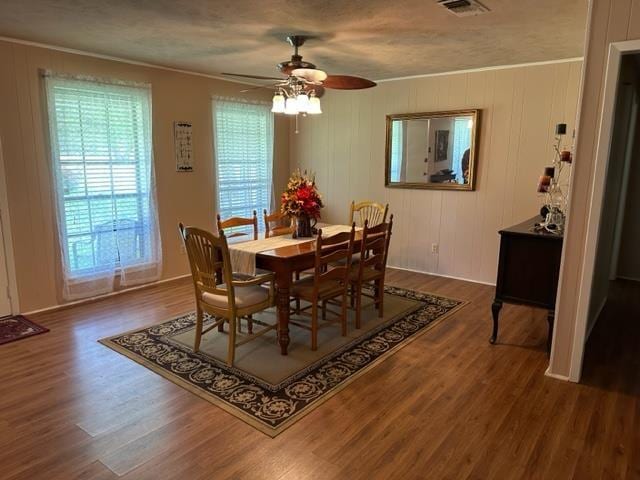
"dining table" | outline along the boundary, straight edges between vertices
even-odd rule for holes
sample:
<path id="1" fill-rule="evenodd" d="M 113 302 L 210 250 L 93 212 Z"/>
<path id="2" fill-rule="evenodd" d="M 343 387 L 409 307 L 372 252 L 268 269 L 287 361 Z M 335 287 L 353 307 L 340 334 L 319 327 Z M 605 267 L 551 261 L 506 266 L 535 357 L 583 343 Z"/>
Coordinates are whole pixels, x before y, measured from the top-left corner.
<path id="1" fill-rule="evenodd" d="M 275 299 L 278 323 L 277 334 L 281 355 L 287 355 L 290 340 L 289 331 L 290 303 L 290 290 L 294 273 L 314 268 L 316 245 L 314 237 L 292 239 L 290 234 L 265 238 L 262 233 L 258 240 L 243 242 L 240 237 L 229 238 L 229 249 L 233 260 L 234 252 L 250 250 L 255 254 L 255 269 L 273 272 L 275 279 Z M 323 229 L 323 234 L 333 234 L 343 231 L 349 231 L 351 227 L 347 225 L 340 225 L 318 224 L 318 228 Z M 362 232 L 360 228 L 356 228 L 354 251 L 359 251 L 362 237 Z"/>

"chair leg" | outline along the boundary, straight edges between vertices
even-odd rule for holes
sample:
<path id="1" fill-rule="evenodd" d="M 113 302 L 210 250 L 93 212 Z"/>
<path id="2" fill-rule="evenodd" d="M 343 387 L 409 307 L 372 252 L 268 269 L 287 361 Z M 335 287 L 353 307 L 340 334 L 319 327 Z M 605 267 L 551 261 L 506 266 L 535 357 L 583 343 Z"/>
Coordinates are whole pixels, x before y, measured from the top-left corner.
<path id="1" fill-rule="evenodd" d="M 229 321 L 230 324 L 229 329 L 228 353 L 227 364 L 232 367 L 234 362 L 235 357 L 236 329 L 235 323 L 240 320 L 235 317 L 231 317 Z"/>
<path id="2" fill-rule="evenodd" d="M 253 319 L 252 315 L 249 315 L 248 318 L 248 332 L 249 334 L 253 334 Z"/>
<path id="3" fill-rule="evenodd" d="M 342 297 L 342 304 L 341 327 L 341 332 L 342 336 L 346 336 L 347 334 L 347 300 L 348 302 L 347 294 L 346 289 Z"/>
<path id="4" fill-rule="evenodd" d="M 201 341 L 203 326 L 203 313 L 201 308 L 197 305 L 196 318 L 196 326 L 195 333 L 194 348 L 194 352 L 197 352 L 199 349 Z"/>
<path id="5" fill-rule="evenodd" d="M 378 311 L 378 315 L 381 319 L 383 317 L 384 299 L 384 289 L 383 282 L 382 280 L 378 280 L 377 282 L 376 280 L 376 288 Z"/>
<path id="6" fill-rule="evenodd" d="M 380 290 L 378 281 L 374 281 L 374 299 L 375 297 L 374 304 L 374 308 L 377 309 L 379 308 L 379 302 L 378 302 Z"/>
<path id="7" fill-rule="evenodd" d="M 317 344 L 318 322 L 318 302 L 313 300 L 312 308 L 311 331 L 311 348 L 313 351 L 317 350 Z"/>
<path id="8" fill-rule="evenodd" d="M 362 301 L 362 297 L 361 292 L 362 286 L 359 282 L 358 284 L 353 286 L 355 291 L 352 295 L 355 295 L 355 308 L 356 316 L 355 325 L 356 329 L 361 329 L 361 319 Z"/>

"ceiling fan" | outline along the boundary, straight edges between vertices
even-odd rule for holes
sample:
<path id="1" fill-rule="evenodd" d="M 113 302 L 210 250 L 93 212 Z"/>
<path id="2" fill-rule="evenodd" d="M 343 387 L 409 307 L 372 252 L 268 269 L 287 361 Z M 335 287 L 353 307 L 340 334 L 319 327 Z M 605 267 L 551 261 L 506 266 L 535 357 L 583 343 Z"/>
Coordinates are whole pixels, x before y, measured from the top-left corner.
<path id="1" fill-rule="evenodd" d="M 276 92 L 273 98 L 272 112 L 281 113 L 296 115 L 300 113 L 305 114 L 321 114 L 320 97 L 324 94 L 325 88 L 347 90 L 364 89 L 376 86 L 375 82 L 361 77 L 342 75 L 329 75 L 311 63 L 303 60 L 297 51 L 309 37 L 302 35 L 293 35 L 286 38 L 294 49 L 291 59 L 278 64 L 277 69 L 287 77 L 275 77 L 230 73 L 222 73 L 222 75 L 261 80 L 272 80 L 277 82 L 270 86 L 259 86 L 243 90 L 243 92 L 259 88 L 274 88 Z"/>

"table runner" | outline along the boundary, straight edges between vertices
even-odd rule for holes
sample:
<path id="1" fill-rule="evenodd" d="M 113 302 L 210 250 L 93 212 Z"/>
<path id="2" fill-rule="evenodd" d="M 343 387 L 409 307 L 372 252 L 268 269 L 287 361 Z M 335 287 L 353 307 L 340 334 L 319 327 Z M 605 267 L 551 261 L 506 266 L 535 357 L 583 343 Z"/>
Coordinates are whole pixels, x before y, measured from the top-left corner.
<path id="1" fill-rule="evenodd" d="M 308 242 L 313 242 L 315 238 L 302 238 L 294 239 L 289 235 L 283 235 L 251 241 L 249 241 L 229 244 L 229 250 L 232 267 L 234 272 L 250 275 L 256 275 L 256 254 L 260 252 L 277 248 Z M 347 225 L 318 225 L 322 230 L 324 236 L 330 236 L 342 232 L 349 231 L 351 227 Z M 357 226 L 355 230 L 361 230 Z"/>

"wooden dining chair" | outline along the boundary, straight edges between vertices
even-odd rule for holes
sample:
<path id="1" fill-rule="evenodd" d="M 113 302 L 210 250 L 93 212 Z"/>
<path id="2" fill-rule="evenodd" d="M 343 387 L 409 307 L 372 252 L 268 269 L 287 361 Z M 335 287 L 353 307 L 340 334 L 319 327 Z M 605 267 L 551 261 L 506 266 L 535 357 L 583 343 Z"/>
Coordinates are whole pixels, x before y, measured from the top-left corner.
<path id="1" fill-rule="evenodd" d="M 277 324 L 269 324 L 254 334 L 252 315 L 274 305 L 274 277 L 271 273 L 240 280 L 234 279 L 226 237 L 222 229 L 217 236 L 204 230 L 179 224 L 179 229 L 188 257 L 193 280 L 196 299 L 196 328 L 193 352 L 199 351 L 202 335 L 217 327 L 220 332 L 224 332 L 224 323 L 229 324 L 227 364 L 233 365 L 236 347 L 248 342 L 269 331 L 277 328 Z M 242 318 L 248 319 L 249 327 L 249 335 L 237 342 L 236 331 Z M 205 329 L 203 325 L 205 312 L 213 317 L 214 322 Z M 218 283 L 220 274 L 224 283 Z M 268 289 L 262 286 L 268 284 Z"/>
<path id="2" fill-rule="evenodd" d="M 388 212 L 388 204 L 384 205 L 370 201 L 363 201 L 358 203 L 351 201 L 350 212 L 349 225 L 355 222 L 358 227 L 363 227 L 366 220 L 368 220 L 369 226 L 374 226 L 385 222 Z"/>
<path id="3" fill-rule="evenodd" d="M 311 316 L 311 326 L 295 321 L 289 321 L 292 324 L 311 331 L 311 350 L 317 350 L 318 329 L 336 323 L 341 323 L 341 332 L 344 337 L 347 333 L 347 308 L 349 280 L 355 233 L 355 224 L 349 232 L 343 232 L 326 238 L 322 238 L 322 230 L 319 230 L 316 240 L 316 245 L 313 275 L 293 282 L 290 292 L 291 297 L 296 300 L 304 300 L 310 304 L 303 308 L 297 308 L 291 313 Z M 326 319 L 327 301 L 341 298 L 341 312 L 331 311 L 333 317 L 330 321 Z M 323 324 L 319 326 L 318 310 L 321 305 Z M 335 263 L 342 259 L 346 260 L 344 265 Z"/>
<path id="4" fill-rule="evenodd" d="M 287 214 L 280 212 L 276 212 L 268 214 L 266 209 L 264 209 L 263 214 L 265 229 L 265 236 L 267 238 L 276 236 L 289 234 L 293 232 L 293 229 L 291 225 L 291 220 Z"/>
<path id="5" fill-rule="evenodd" d="M 253 240 L 258 240 L 258 222 L 256 209 L 254 210 L 251 218 L 236 217 L 232 217 L 225 220 L 221 220 L 220 214 L 217 214 L 217 227 L 218 231 L 232 229 L 239 227 L 253 226 Z M 249 235 L 247 232 L 239 231 L 232 231 L 227 237 L 228 238 Z"/>
<path id="6" fill-rule="evenodd" d="M 378 309 L 378 316 L 383 317 L 385 274 L 393 222 L 393 214 L 388 222 L 369 227 L 367 220 L 363 228 L 359 260 L 356 264 L 352 265 L 349 275 L 351 304 L 355 311 L 355 325 L 357 329 L 361 328 L 362 297 L 372 298 L 374 307 Z M 374 284 L 374 294 L 370 295 L 362 291 L 365 284 Z"/>

